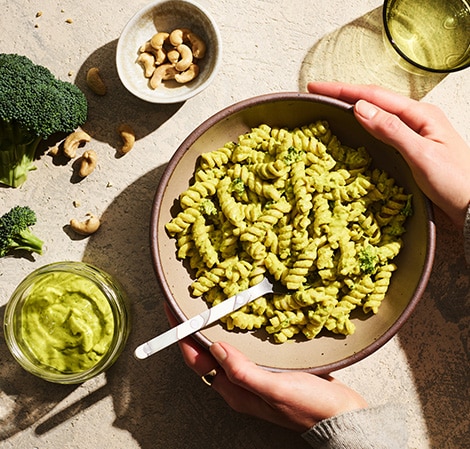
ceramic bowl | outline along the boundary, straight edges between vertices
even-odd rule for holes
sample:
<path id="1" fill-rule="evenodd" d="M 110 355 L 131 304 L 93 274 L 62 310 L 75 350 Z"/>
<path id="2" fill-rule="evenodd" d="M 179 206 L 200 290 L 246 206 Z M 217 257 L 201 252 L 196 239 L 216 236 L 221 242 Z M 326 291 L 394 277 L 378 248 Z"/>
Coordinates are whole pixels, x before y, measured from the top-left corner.
<path id="1" fill-rule="evenodd" d="M 411 314 L 423 293 L 429 277 L 434 256 L 435 234 L 430 203 L 417 186 L 406 163 L 397 151 L 377 140 L 365 131 L 355 119 L 351 105 L 331 98 L 301 93 L 273 93 L 245 100 L 226 108 L 205 121 L 186 138 L 170 161 L 162 177 L 155 196 L 151 222 L 151 247 L 156 274 L 170 307 L 179 321 L 183 321 L 207 309 L 206 301 L 191 296 L 189 287 L 195 274 L 177 258 L 175 240 L 168 235 L 164 227 L 179 211 L 178 195 L 187 189 L 192 180 L 196 161 L 201 154 L 223 146 L 227 142 L 236 141 L 238 136 L 263 123 L 270 126 L 293 128 L 302 126 L 320 120 L 327 120 L 332 131 L 343 144 L 354 148 L 365 146 L 371 155 L 375 167 L 385 170 L 401 186 L 408 192 L 413 194 L 413 215 L 407 220 L 407 232 L 403 235 L 404 246 L 394 262 L 398 268 L 394 273 L 386 296 L 377 314 L 365 319 L 361 315 L 351 319 L 356 327 L 355 333 L 346 337 L 335 334 L 321 334 L 311 340 L 296 338 L 283 344 L 273 343 L 264 331 L 228 331 L 220 322 L 194 335 L 205 348 L 215 341 L 226 341 L 239 349 L 259 365 L 274 371 L 298 370 L 321 374 L 343 368 L 368 356 L 393 337 Z"/>
<path id="2" fill-rule="evenodd" d="M 13 356 L 26 371 L 50 382 L 64 384 L 75 384 L 83 382 L 107 370 L 117 359 L 125 346 L 130 330 L 130 310 L 126 294 L 118 281 L 102 270 L 89 264 L 73 261 L 65 261 L 48 264 L 34 271 L 24 278 L 13 293 L 5 308 L 4 330 L 6 343 Z"/>
<path id="3" fill-rule="evenodd" d="M 121 34 L 117 44 L 116 61 L 119 77 L 126 88 L 137 97 L 151 103 L 177 103 L 185 101 L 206 89 L 214 79 L 217 73 L 221 58 L 221 37 L 217 26 L 214 20 L 206 9 L 190 0 L 160 0 L 149 4 L 139 11 L 129 20 Z M 145 78 L 143 68 L 137 60 L 141 46 L 148 41 L 158 32 L 169 32 L 180 28 L 187 28 L 197 34 L 204 42 L 207 48 L 205 56 L 198 63 L 200 70 L 198 76 L 188 83 L 180 84 L 173 80 L 165 81 L 158 87 L 153 90 L 149 85 L 149 80 Z"/>

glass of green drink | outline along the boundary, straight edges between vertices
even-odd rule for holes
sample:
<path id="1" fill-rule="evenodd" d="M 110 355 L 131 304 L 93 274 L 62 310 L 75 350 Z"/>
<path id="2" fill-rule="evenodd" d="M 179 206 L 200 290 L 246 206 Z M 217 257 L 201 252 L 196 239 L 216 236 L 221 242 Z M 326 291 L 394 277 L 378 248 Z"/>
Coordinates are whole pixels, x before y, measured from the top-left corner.
<path id="1" fill-rule="evenodd" d="M 407 61 L 417 67 L 428 71 L 446 73 L 461 70 L 470 66 L 470 0 L 385 0 L 383 8 L 383 17 L 385 33 L 387 38 L 396 52 Z"/>

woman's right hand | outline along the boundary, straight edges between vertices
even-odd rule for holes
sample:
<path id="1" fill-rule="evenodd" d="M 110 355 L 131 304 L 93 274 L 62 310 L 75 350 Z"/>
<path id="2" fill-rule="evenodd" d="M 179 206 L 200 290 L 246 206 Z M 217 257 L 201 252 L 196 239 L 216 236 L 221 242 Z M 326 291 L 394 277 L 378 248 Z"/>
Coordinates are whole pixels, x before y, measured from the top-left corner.
<path id="1" fill-rule="evenodd" d="M 402 155 L 409 166 L 417 183 L 430 200 L 445 212 L 455 224 L 462 228 L 464 224 L 466 211 L 470 201 L 470 147 L 457 132 L 440 109 L 433 105 L 408 98 L 377 86 L 363 85 L 354 85 L 336 82 L 312 82 L 308 84 L 309 92 L 333 97 L 354 104 L 354 112 L 357 119 L 368 132 L 383 142 L 396 148 Z"/>
<path id="2" fill-rule="evenodd" d="M 184 359 L 187 365 L 200 376 L 216 369 L 212 377 L 211 385 L 234 410 L 246 414 L 262 419 L 298 432 L 305 432 L 320 421 L 342 413 L 367 407 L 367 403 L 357 392 L 330 376 L 320 377 L 304 372 L 271 372 L 259 367 L 247 358 L 239 351 L 226 343 L 218 342 L 211 345 L 210 352 L 206 350 L 190 337 L 178 341 Z M 166 305 L 165 310 L 171 326 L 178 323 Z"/>

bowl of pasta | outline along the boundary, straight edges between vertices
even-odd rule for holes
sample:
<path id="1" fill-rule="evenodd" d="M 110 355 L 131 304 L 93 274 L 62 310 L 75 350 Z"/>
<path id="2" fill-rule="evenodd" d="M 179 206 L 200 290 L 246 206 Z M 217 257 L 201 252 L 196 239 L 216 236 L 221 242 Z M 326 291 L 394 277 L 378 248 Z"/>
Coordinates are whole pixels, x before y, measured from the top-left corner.
<path id="1" fill-rule="evenodd" d="M 323 374 L 348 366 L 371 354 L 393 337 L 414 310 L 426 286 L 432 266 L 435 246 L 435 234 L 430 203 L 417 186 L 406 163 L 396 150 L 375 139 L 358 124 L 349 104 L 327 97 L 301 93 L 286 92 L 269 94 L 247 99 L 223 109 L 196 128 L 180 145 L 166 168 L 156 192 L 151 219 L 151 246 L 155 272 L 170 308 L 179 321 L 184 321 L 267 278 L 283 286 L 282 293 L 265 294 L 193 336 L 206 348 L 213 342 L 223 340 L 238 348 L 259 365 L 273 371 L 297 370 Z"/>

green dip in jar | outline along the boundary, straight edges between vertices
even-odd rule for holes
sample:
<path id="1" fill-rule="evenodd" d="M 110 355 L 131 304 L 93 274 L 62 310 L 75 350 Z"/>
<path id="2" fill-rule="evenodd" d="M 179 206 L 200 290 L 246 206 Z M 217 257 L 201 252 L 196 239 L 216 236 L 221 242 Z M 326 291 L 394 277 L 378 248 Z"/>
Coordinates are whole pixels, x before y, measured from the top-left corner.
<path id="1" fill-rule="evenodd" d="M 30 286 L 21 313 L 21 335 L 24 345 L 37 360 L 40 364 L 62 373 L 75 373 L 88 370 L 99 362 L 110 347 L 114 332 L 114 319 L 112 310 L 106 296 L 94 282 L 87 278 L 72 272 L 57 271 L 45 274 Z"/>

